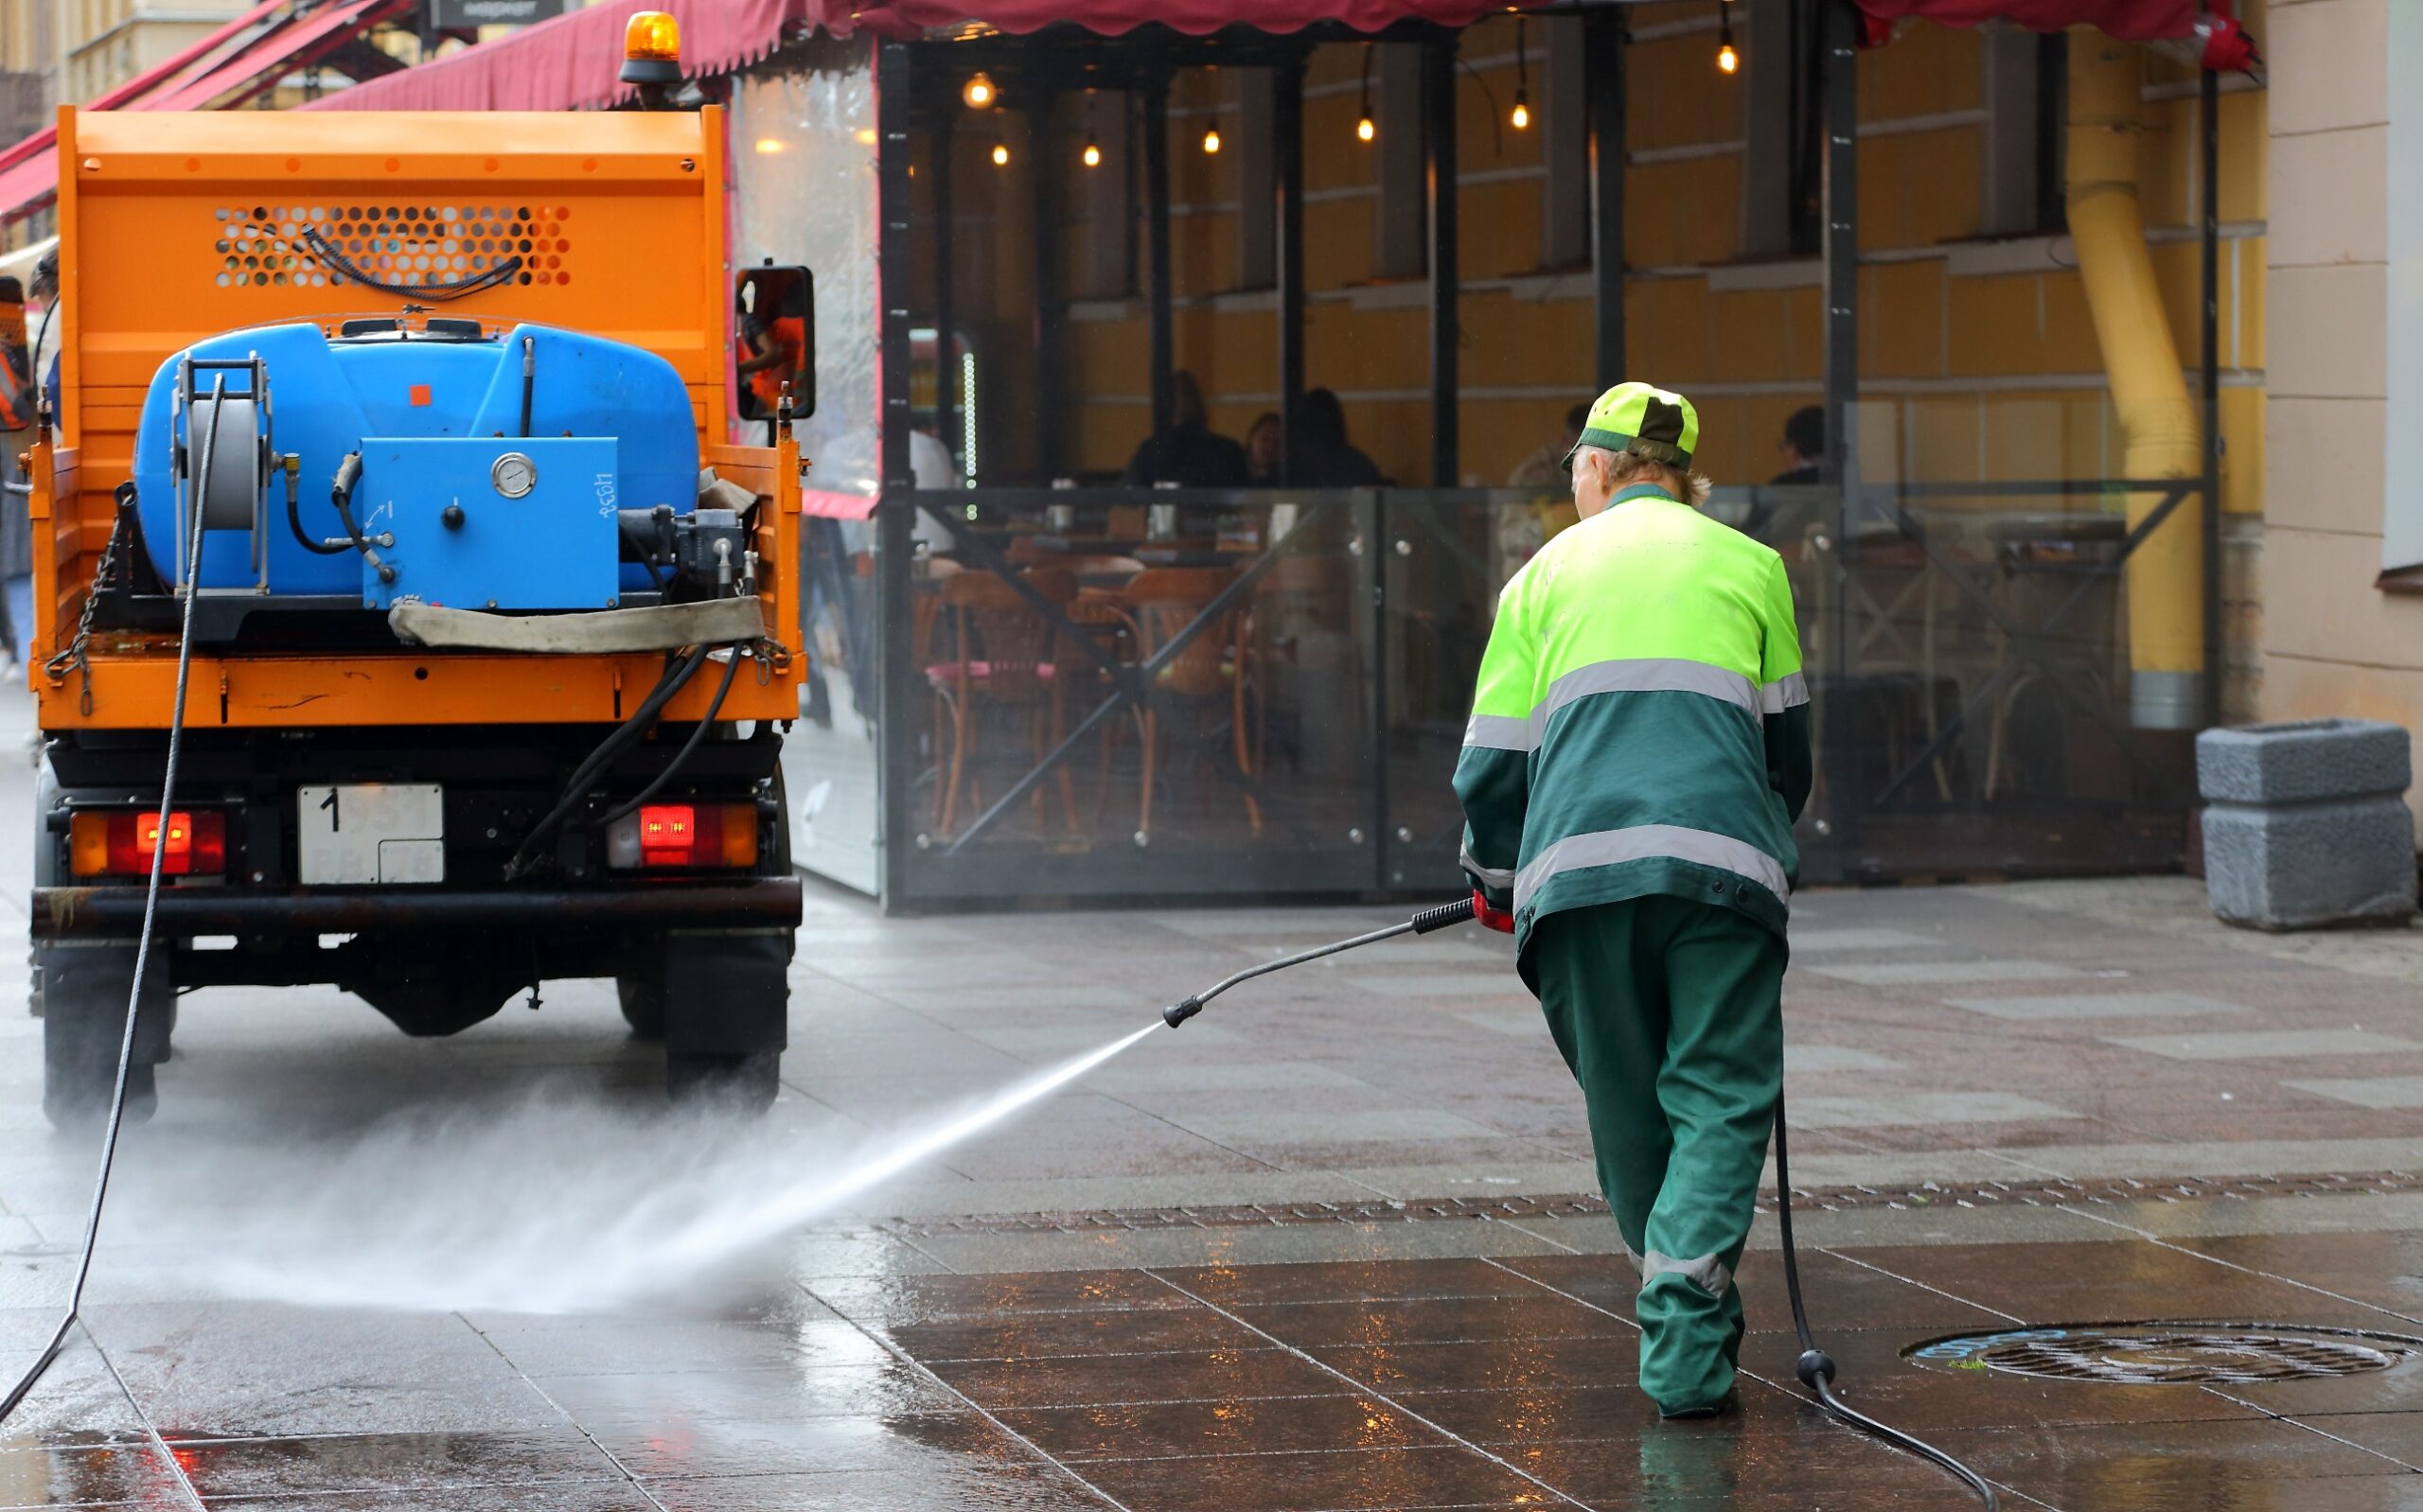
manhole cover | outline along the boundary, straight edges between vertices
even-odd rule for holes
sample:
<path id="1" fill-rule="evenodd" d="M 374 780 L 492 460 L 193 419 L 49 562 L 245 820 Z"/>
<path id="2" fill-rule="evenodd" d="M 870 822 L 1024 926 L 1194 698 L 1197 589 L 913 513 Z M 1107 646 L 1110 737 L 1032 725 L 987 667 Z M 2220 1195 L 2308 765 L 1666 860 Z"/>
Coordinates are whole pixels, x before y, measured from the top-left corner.
<path id="1" fill-rule="evenodd" d="M 1947 1338 L 1911 1348 L 1906 1354 L 1913 1362 L 1936 1368 L 1993 1371 L 2036 1377 L 2122 1384 L 2177 1384 L 2251 1382 L 2349 1376 L 2389 1368 L 2411 1353 L 2404 1342 L 2377 1336 L 2284 1328 L 2150 1325 L 2030 1328 Z"/>

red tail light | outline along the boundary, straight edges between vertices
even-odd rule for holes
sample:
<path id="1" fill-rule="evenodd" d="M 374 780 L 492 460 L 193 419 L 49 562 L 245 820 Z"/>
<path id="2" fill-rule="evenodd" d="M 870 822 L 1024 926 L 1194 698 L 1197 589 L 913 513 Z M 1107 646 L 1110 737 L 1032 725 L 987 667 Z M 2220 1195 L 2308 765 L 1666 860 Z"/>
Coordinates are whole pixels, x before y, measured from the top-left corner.
<path id="1" fill-rule="evenodd" d="M 650 804 L 612 824 L 608 833 L 609 866 L 622 870 L 742 870 L 755 867 L 758 857 L 757 810 L 752 803 L 700 804 Z"/>
<path id="2" fill-rule="evenodd" d="M 157 811 L 86 811 L 74 814 L 70 820 L 71 872 L 78 877 L 111 876 L 149 877 L 156 849 L 164 876 L 222 874 L 226 869 L 225 817 L 220 810 L 171 811 L 164 827 Z"/>

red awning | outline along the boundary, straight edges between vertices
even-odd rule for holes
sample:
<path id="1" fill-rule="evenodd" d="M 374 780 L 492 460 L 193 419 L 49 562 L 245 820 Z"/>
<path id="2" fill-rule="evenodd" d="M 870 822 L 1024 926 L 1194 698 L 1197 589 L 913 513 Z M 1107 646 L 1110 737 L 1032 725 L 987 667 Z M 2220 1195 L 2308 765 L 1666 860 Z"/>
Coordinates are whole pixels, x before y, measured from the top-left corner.
<path id="1" fill-rule="evenodd" d="M 1461 26 L 1508 8 L 1507 0 L 605 0 L 492 42 L 352 88 L 308 108 L 337 110 L 559 110 L 611 105 L 630 94 L 614 77 L 629 15 L 649 9 L 668 10 L 680 21 L 684 73 L 700 78 L 730 72 L 772 53 L 787 36 L 816 28 L 841 37 L 862 29 L 900 38 L 972 21 L 1016 34 L 1065 23 L 1113 35 L 1154 22 L 1197 35 L 1238 25 L 1284 33 L 1320 23 L 1342 23 L 1360 30 L 1377 30 L 1402 19 Z"/>
<path id="2" fill-rule="evenodd" d="M 1028 33 L 1054 24 L 1071 24 L 1105 34 L 1118 34 L 1153 22 L 1197 36 L 1231 26 L 1247 26 L 1269 32 L 1292 32 L 1318 24 L 1340 24 L 1360 31 L 1377 31 L 1400 21 L 1425 21 L 1458 27 L 1510 8 L 1506 0 L 867 0 L 856 5 L 841 0 L 826 4 L 827 12 L 856 16 L 869 28 L 892 34 L 975 22 L 1011 33 Z"/>
<path id="3" fill-rule="evenodd" d="M 2199 0 L 1858 0 L 1859 8 L 1870 17 L 1886 24 L 1912 16 L 1956 26 L 1972 26 L 1993 19 L 2007 19 L 2036 32 L 2050 33 L 2079 24 L 2093 25 L 2118 40 L 2138 42 L 2184 38 L 2192 34 L 2202 6 Z"/>
<path id="4" fill-rule="evenodd" d="M 201 110 L 233 94 L 248 100 L 279 77 L 338 48 L 369 26 L 409 9 L 414 0 L 343 0 L 293 22 L 192 79 L 137 100 L 131 108 L 150 111 Z"/>
<path id="5" fill-rule="evenodd" d="M 414 0 L 345 0 L 293 18 L 294 0 L 263 0 L 160 64 L 93 99 L 82 110 L 178 110 L 196 108 L 325 54 L 372 25 L 409 9 Z M 55 196 L 57 181 L 56 129 L 46 126 L 0 152 L 0 220 L 15 220 L 45 206 Z"/>
<path id="6" fill-rule="evenodd" d="M 790 28 L 804 29 L 822 23 L 826 9 L 840 10 L 847 33 L 848 5 L 816 0 L 608 0 L 528 26 L 512 35 L 363 83 L 312 103 L 308 109 L 406 111 L 554 111 L 612 104 L 631 93 L 616 78 L 628 16 L 645 9 L 670 11 L 679 21 L 685 71 L 695 76 L 727 73 L 773 52 Z"/>

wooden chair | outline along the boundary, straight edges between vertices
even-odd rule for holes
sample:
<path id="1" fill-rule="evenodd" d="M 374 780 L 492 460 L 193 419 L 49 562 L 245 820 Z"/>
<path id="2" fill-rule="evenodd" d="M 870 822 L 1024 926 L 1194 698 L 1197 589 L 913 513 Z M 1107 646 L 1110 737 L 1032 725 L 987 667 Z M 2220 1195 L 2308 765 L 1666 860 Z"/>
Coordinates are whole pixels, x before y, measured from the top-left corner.
<path id="1" fill-rule="evenodd" d="M 1259 804 L 1249 785 L 1256 770 L 1247 736 L 1242 677 L 1247 617 L 1241 606 L 1232 605 L 1192 639 L 1157 676 L 1141 723 L 1142 782 L 1138 835 L 1141 844 L 1149 836 L 1158 759 L 1161 699 L 1177 699 L 1196 707 L 1197 712 L 1228 704 L 1232 749 L 1239 772 L 1248 785 L 1243 795 L 1250 827 L 1258 836 L 1263 823 Z M 1139 658 L 1148 660 L 1172 641 L 1235 580 L 1237 573 L 1227 568 L 1148 569 L 1132 579 L 1122 596 L 1136 626 Z"/>
<path id="2" fill-rule="evenodd" d="M 952 659 L 927 664 L 926 677 L 936 696 L 936 729 L 949 730 L 949 753 L 937 787 L 937 831 L 952 834 L 964 783 L 981 805 L 982 784 L 970 780 L 984 712 L 989 709 L 1023 715 L 1030 729 L 1034 754 L 1039 762 L 1062 712 L 1054 627 L 1012 584 L 991 572 L 963 571 L 943 582 L 939 601 L 952 635 Z M 1064 571 L 1047 569 L 1024 573 L 1029 584 L 1054 605 L 1067 605 L 1076 597 L 1075 581 Z M 1059 775 L 1065 816 L 1075 828 L 1073 786 L 1064 765 Z M 1043 794 L 1035 795 L 1038 820 L 1043 813 Z"/>

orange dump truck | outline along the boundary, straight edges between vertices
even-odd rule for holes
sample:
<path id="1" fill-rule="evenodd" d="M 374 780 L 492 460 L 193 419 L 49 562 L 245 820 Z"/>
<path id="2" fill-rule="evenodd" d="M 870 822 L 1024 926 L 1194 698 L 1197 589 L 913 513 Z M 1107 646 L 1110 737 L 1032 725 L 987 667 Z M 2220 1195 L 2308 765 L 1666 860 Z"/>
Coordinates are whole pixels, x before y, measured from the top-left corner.
<path id="1" fill-rule="evenodd" d="M 671 1091 L 770 1100 L 785 1037 L 787 966 L 801 905 L 775 750 L 799 704 L 797 449 L 724 445 L 734 377 L 734 309 L 797 325 L 805 270 L 725 271 L 722 125 L 714 110 L 562 114 L 61 114 L 61 413 L 27 458 L 34 522 L 42 762 L 32 933 L 51 1117 L 69 1123 L 106 1110 L 130 1000 L 138 1002 L 129 1108 L 148 1112 L 186 989 L 331 983 L 360 995 L 414 1036 L 456 1033 L 547 978 L 613 976 L 633 1030 L 663 1040 Z M 154 857 L 165 874 L 147 979 L 134 991 L 135 951 Z M 159 819 L 174 731 L 173 809 Z"/>

